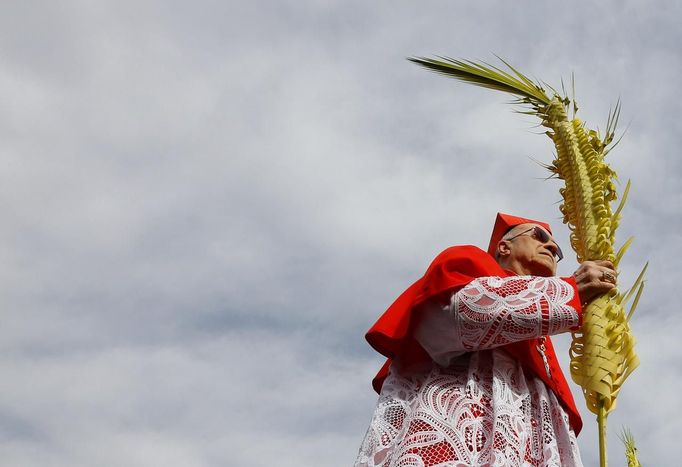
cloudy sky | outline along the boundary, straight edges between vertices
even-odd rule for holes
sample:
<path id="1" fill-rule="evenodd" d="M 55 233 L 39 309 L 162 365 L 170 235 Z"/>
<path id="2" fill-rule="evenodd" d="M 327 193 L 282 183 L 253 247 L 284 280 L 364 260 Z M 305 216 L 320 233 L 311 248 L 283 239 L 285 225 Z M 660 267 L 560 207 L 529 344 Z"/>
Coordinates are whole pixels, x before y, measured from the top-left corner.
<path id="1" fill-rule="evenodd" d="M 437 54 L 492 61 L 498 53 L 529 74 L 556 86 L 574 72 L 582 119 L 603 129 L 608 111 L 621 98 L 624 139 L 609 157 L 623 181 L 634 180 L 618 239 L 637 238 L 622 265 L 621 282 L 629 284 L 647 259 L 651 263 L 645 295 L 632 322 L 642 363 L 625 386 L 608 424 L 611 465 L 625 465 L 617 433 L 623 424 L 633 429 L 644 465 L 675 465 L 680 455 L 682 365 L 676 348 L 682 331 L 675 291 L 682 276 L 679 264 L 681 185 L 679 82 L 682 70 L 679 2 L 381 1 L 120 1 L 4 2 L 0 23 L 0 346 L 0 464 L 25 467 L 158 466 L 349 466 L 353 462 L 376 400 L 369 381 L 383 360 L 364 343 L 363 333 L 442 248 L 456 244 L 486 245 L 495 213 L 502 211 L 554 221 L 564 246 L 568 235 L 559 222 L 557 181 L 543 181 L 545 170 L 533 160 L 550 162 L 553 148 L 531 117 L 511 113 L 507 96 L 447 80 L 410 64 L 405 56 Z M 579 439 L 586 465 L 596 465 L 596 430 L 591 415 L 583 408 L 586 426 Z M 566 276 L 578 266 L 571 256 L 559 266 Z M 556 339 L 565 363 L 568 338 Z"/>

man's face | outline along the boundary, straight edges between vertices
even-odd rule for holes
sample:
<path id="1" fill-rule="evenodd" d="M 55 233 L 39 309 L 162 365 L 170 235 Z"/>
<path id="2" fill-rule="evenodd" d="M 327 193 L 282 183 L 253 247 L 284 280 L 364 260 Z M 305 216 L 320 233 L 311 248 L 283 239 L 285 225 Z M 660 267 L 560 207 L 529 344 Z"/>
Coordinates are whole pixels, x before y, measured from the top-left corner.
<path id="1" fill-rule="evenodd" d="M 544 243 L 539 240 L 534 233 L 534 226 L 546 231 L 543 227 L 530 223 L 517 225 L 504 236 L 505 239 L 515 237 L 511 240 L 505 240 L 498 246 L 501 256 L 505 256 L 505 263 L 508 268 L 521 275 L 531 275 L 549 277 L 555 275 L 556 271 L 557 261 L 555 255 L 557 247 L 555 242 L 550 236 L 550 240 Z"/>

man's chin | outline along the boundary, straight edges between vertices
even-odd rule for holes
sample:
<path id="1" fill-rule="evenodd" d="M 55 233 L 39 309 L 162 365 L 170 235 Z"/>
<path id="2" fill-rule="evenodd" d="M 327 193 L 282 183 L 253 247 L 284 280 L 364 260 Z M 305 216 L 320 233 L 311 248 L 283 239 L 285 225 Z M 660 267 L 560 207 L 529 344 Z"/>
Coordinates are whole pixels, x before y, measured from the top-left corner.
<path id="1" fill-rule="evenodd" d="M 553 277 L 556 273 L 556 269 L 553 263 L 553 259 L 551 259 L 552 265 L 550 266 L 546 264 L 537 264 L 533 275 L 539 276 L 546 277 Z"/>

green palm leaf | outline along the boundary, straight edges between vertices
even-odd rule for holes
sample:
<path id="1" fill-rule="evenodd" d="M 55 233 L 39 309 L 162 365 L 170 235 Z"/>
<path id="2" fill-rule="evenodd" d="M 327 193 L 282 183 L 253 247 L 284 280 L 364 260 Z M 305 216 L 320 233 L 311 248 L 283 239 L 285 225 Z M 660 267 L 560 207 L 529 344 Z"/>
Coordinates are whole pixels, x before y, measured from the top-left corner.
<path id="1" fill-rule="evenodd" d="M 409 57 L 408 60 L 434 71 L 459 80 L 480 86 L 514 94 L 521 97 L 520 102 L 540 106 L 549 105 L 550 99 L 542 86 L 534 82 L 500 58 L 503 63 L 510 69 L 511 73 L 486 63 L 481 64 L 466 60 L 460 60 L 444 57 L 436 59 L 421 57 Z"/>

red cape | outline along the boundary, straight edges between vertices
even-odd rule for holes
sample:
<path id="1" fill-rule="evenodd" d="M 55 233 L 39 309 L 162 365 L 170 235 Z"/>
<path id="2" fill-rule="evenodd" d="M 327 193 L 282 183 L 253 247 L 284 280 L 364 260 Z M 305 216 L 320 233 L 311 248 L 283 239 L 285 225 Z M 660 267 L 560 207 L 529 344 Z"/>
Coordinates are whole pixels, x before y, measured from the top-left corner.
<path id="1" fill-rule="evenodd" d="M 388 358 L 386 362 L 373 380 L 373 387 L 379 394 L 393 359 L 400 356 L 403 363 L 408 365 L 429 359 L 428 355 L 412 337 L 411 332 L 415 322 L 415 308 L 426 300 L 442 294 L 455 292 L 476 278 L 488 276 L 508 277 L 514 274 L 501 268 L 491 256 L 476 246 L 467 245 L 448 248 L 437 256 L 431 264 L 424 275 L 403 292 L 371 328 L 366 335 L 366 339 L 373 348 Z M 539 338 L 505 345 L 503 349 L 520 361 L 525 370 L 542 380 L 555 394 L 567 412 L 576 436 L 582 428 L 582 421 L 567 383 L 560 368 L 550 339 L 546 338 L 545 345 L 552 378 L 547 377 L 543 361 L 536 347 L 539 343 Z M 578 294 L 576 288 L 574 298 L 569 304 L 582 313 Z M 571 278 L 562 278 L 575 288 L 575 281 Z"/>

